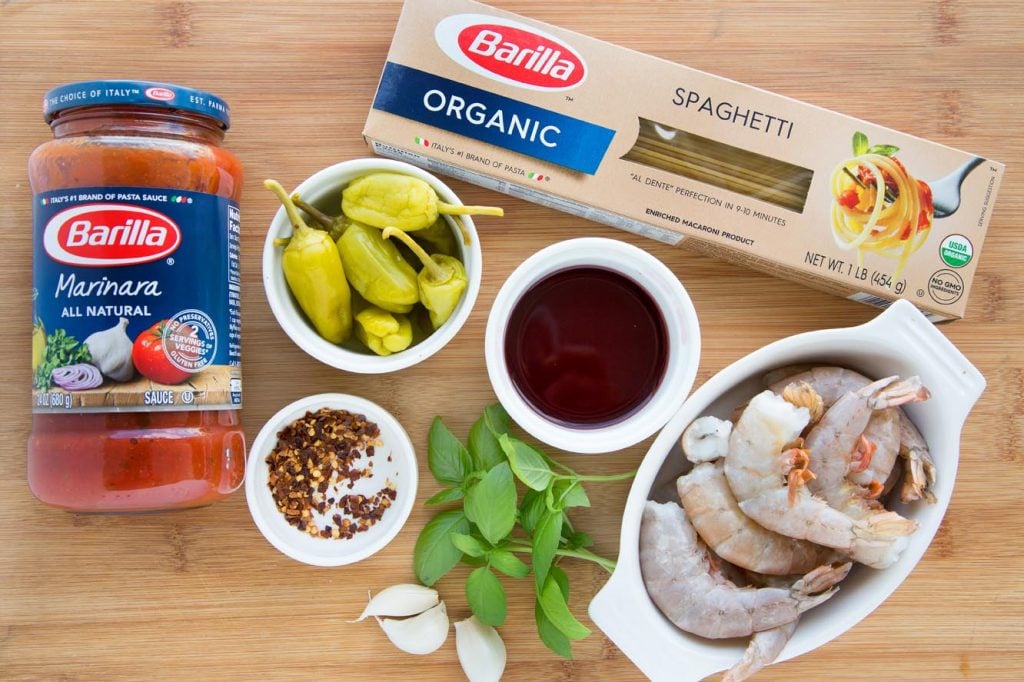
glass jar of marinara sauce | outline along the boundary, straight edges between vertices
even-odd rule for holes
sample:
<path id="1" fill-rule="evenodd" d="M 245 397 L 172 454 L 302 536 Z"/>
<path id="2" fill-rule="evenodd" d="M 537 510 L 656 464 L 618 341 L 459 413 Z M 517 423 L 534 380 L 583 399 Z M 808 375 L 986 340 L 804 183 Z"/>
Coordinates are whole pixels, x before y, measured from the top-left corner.
<path id="1" fill-rule="evenodd" d="M 229 125 L 228 107 L 222 99 L 202 91 L 165 83 L 108 80 L 72 83 L 55 88 L 44 96 L 44 117 L 55 137 L 37 148 L 28 161 L 33 200 L 33 426 L 28 445 L 28 482 L 35 496 L 49 505 L 80 512 L 130 512 L 187 508 L 215 502 L 240 487 L 244 475 L 245 445 L 241 423 L 239 209 L 244 174 L 237 158 L 220 146 Z"/>

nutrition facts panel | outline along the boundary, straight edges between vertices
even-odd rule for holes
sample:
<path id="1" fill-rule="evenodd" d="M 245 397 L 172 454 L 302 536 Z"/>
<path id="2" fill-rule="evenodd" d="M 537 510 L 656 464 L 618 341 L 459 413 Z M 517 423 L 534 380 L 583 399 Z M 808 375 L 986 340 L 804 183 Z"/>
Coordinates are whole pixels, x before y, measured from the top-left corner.
<path id="1" fill-rule="evenodd" d="M 229 330 L 229 364 L 237 367 L 241 361 L 241 315 L 240 222 L 240 212 L 238 206 L 231 204 L 228 209 L 228 290 Z M 232 380 L 230 384 L 231 400 L 232 404 L 241 405 L 241 386 L 239 380 Z"/>

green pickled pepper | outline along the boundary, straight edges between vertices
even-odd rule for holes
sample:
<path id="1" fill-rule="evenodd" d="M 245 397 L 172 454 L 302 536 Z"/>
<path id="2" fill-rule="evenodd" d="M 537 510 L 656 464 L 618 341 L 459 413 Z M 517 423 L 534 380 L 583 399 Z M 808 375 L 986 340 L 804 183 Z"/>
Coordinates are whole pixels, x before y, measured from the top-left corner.
<path id="1" fill-rule="evenodd" d="M 336 243 L 348 280 L 360 295 L 372 304 L 392 313 L 408 313 L 420 299 L 416 272 L 402 256 L 395 244 L 385 239 L 380 230 L 352 221 Z"/>
<path id="2" fill-rule="evenodd" d="M 360 177 L 350 183 L 342 192 L 342 212 L 350 219 L 378 228 L 395 227 L 407 232 L 422 230 L 434 224 L 440 214 L 462 215 L 475 214 L 504 216 L 503 209 L 496 207 L 451 205 L 440 201 L 435 191 L 427 182 L 415 177 L 393 172 L 375 172 Z"/>
<path id="3" fill-rule="evenodd" d="M 413 331 L 411 323 L 405 315 L 392 313 L 375 306 L 371 306 L 360 311 L 355 317 L 356 326 L 355 331 L 357 338 L 369 349 L 377 355 L 386 356 L 404 350 L 409 347 L 413 339 Z"/>
<path id="4" fill-rule="evenodd" d="M 326 214 L 303 200 L 301 196 L 297 193 L 292 193 L 291 198 L 294 204 L 313 219 L 317 224 L 328 232 L 332 240 L 337 240 L 348 227 L 348 222 L 344 216 L 332 217 Z"/>
<path id="5" fill-rule="evenodd" d="M 438 218 L 433 224 L 426 228 L 416 231 L 413 236 L 420 243 L 424 245 L 432 252 L 452 256 L 457 256 L 458 252 L 455 235 L 445 218 Z"/>
<path id="6" fill-rule="evenodd" d="M 291 239 L 276 240 L 280 244 L 286 244 L 282 256 L 282 267 L 290 290 L 319 335 L 329 342 L 340 343 L 346 340 L 352 332 L 351 294 L 337 247 L 327 232 L 309 227 L 304 223 L 291 199 L 280 184 L 273 180 L 266 180 L 263 186 L 278 196 L 293 227 Z"/>
<path id="7" fill-rule="evenodd" d="M 429 254 L 405 232 L 393 227 L 386 227 L 383 232 L 383 237 L 389 239 L 393 237 L 400 239 L 420 258 L 424 266 L 417 276 L 420 300 L 429 313 L 432 326 L 436 330 L 447 321 L 454 311 L 468 285 L 468 280 L 463 263 L 456 258 L 442 254 Z"/>

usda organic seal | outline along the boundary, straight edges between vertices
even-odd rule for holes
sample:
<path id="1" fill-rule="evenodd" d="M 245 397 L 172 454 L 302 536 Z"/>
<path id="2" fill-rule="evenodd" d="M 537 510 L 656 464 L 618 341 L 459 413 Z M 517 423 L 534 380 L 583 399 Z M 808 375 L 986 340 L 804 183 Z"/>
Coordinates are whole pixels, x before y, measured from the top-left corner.
<path id="1" fill-rule="evenodd" d="M 970 241 L 966 236 L 958 234 L 953 234 L 945 238 L 941 243 L 939 248 L 940 252 L 940 257 L 945 264 L 954 268 L 959 268 L 968 264 L 973 259 L 973 247 Z"/>

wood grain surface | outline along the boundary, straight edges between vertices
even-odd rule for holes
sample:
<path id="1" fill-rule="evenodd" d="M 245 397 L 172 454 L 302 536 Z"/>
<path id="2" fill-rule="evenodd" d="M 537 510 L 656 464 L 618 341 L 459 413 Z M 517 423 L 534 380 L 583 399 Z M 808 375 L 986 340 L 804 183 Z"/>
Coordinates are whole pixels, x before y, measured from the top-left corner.
<path id="1" fill-rule="evenodd" d="M 0 342 L 4 375 L 0 502 L 0 679 L 393 679 L 460 679 L 453 638 L 433 656 L 398 654 L 372 621 L 349 625 L 371 591 L 412 579 L 412 547 L 430 512 L 418 504 L 402 534 L 379 555 L 346 568 L 318 569 L 295 563 L 272 548 L 252 524 L 242 492 L 213 507 L 171 514 L 132 516 L 75 516 L 43 507 L 26 487 L 25 445 L 30 429 L 30 197 L 25 163 L 32 148 L 51 138 L 39 106 L 45 89 L 70 80 L 125 77 L 178 82 L 211 90 L 231 102 L 234 121 L 226 142 L 248 171 L 243 216 L 245 426 L 250 441 L 268 416 L 290 401 L 319 391 L 343 391 L 366 397 L 394 411 L 420 450 L 422 500 L 439 488 L 424 472 L 429 421 L 439 412 L 461 436 L 494 396 L 485 371 L 482 340 L 489 307 L 501 283 L 522 259 L 556 240 L 595 234 L 641 245 L 669 265 L 689 289 L 701 319 L 703 350 L 697 385 L 742 355 L 791 333 L 865 322 L 877 314 L 870 308 L 454 181 L 464 202 L 505 206 L 506 219 L 479 221 L 485 261 L 483 289 L 468 323 L 450 346 L 418 367 L 380 377 L 329 370 L 297 349 L 273 320 L 260 282 L 260 249 L 276 200 L 258 184 L 270 175 L 292 185 L 332 162 L 369 155 L 360 134 L 401 7 L 399 1 L 247 2 L 75 2 L 0 0 L 0 223 L 4 231 L 0 273 Z M 667 1 L 493 0 L 500 7 L 1002 161 L 1008 165 L 965 319 L 940 328 L 985 374 L 989 387 L 963 429 L 959 477 L 946 519 L 925 558 L 893 596 L 855 628 L 822 648 L 762 673 L 763 680 L 898 680 L 1021 679 L 1024 675 L 1024 506 L 1024 350 L 1024 258 L 1024 142 L 1024 16 L 1013 2 L 866 0 L 860 3 Z M 562 661 L 540 645 L 534 630 L 530 581 L 507 582 L 512 606 L 502 634 L 510 652 L 506 680 L 631 680 L 642 676 L 600 632 L 575 646 L 576 661 Z M 576 514 L 577 526 L 595 535 L 597 552 L 615 557 L 627 483 L 591 485 L 593 507 Z M 572 467 L 603 474 L 638 466 L 650 441 L 607 457 L 563 456 Z M 566 562 L 573 586 L 571 606 L 580 615 L 608 576 L 595 566 Z M 462 567 L 438 584 L 454 619 L 467 617 Z"/>

